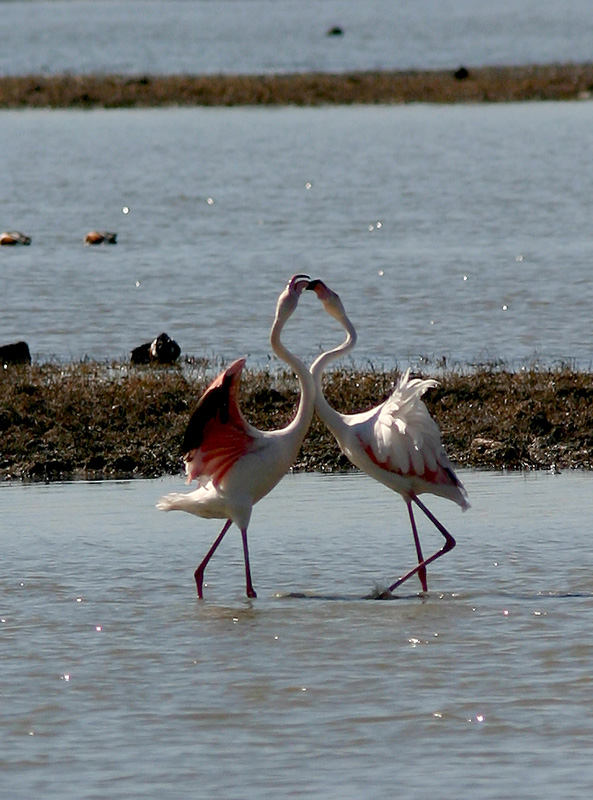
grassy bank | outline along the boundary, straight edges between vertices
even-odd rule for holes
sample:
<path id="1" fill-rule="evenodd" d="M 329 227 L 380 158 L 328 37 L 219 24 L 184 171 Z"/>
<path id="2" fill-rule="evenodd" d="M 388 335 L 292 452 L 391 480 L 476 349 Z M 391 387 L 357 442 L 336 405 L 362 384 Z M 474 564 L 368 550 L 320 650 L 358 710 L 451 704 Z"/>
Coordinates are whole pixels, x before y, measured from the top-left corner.
<path id="1" fill-rule="evenodd" d="M 47 480 L 140 477 L 174 474 L 182 470 L 179 448 L 185 427 L 197 399 L 214 374 L 204 363 L 174 368 L 131 367 L 126 364 L 85 363 L 64 365 L 50 363 L 8 367 L 0 372 L 0 479 Z M 425 402 L 441 428 L 446 449 L 453 461 L 462 466 L 520 469 L 591 468 L 593 440 L 593 374 L 564 369 L 513 372 L 491 368 L 463 374 L 451 372 L 439 377 L 439 386 L 425 394 Z M 246 417 L 258 428 L 269 429 L 285 425 L 293 415 L 298 396 L 297 380 L 288 372 L 244 371 L 241 400 Z M 395 372 L 360 371 L 348 368 L 335 370 L 327 375 L 326 394 L 331 404 L 343 411 L 364 410 L 384 399 L 398 376 Z M 349 468 L 331 436 L 315 418 L 295 467 L 301 470 L 337 470 Z"/>
<path id="2" fill-rule="evenodd" d="M 111 75 L 8 76 L 0 77 L 0 108 L 48 107 L 62 108 L 181 106 L 287 105 L 357 104 L 495 102 L 538 100 L 563 100 L 589 97 L 593 92 L 593 63 L 470 68 L 463 70 L 354 72 L 342 74 L 317 73 L 290 75 L 212 75 L 131 76 Z"/>

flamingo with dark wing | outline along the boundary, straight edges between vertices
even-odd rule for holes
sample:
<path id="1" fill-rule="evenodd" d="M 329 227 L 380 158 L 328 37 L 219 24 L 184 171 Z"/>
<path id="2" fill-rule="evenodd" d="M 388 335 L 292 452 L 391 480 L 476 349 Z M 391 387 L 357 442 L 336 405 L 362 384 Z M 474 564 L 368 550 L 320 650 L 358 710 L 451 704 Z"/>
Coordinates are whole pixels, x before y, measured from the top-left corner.
<path id="1" fill-rule="evenodd" d="M 161 498 L 157 506 L 161 511 L 182 510 L 201 517 L 226 519 L 223 528 L 195 572 L 198 597 L 202 599 L 204 570 L 233 522 L 241 530 L 245 567 L 247 597 L 256 598 L 251 576 L 247 536 L 253 505 L 271 491 L 287 472 L 295 460 L 313 415 L 315 392 L 313 378 L 304 363 L 287 349 L 280 340 L 282 329 L 297 307 L 300 296 L 310 280 L 306 275 L 294 275 L 279 298 L 270 337 L 273 351 L 295 371 L 299 382 L 301 394 L 295 417 L 286 428 L 272 431 L 260 431 L 249 424 L 243 416 L 237 400 L 241 372 L 245 362 L 244 358 L 235 361 L 214 380 L 201 397 L 187 427 L 182 445 L 188 483 L 197 478 L 199 488 L 187 494 L 173 493 Z"/>
<path id="2" fill-rule="evenodd" d="M 330 362 L 350 352 L 356 343 L 357 335 L 338 295 L 321 280 L 313 280 L 307 288 L 314 290 L 327 312 L 341 324 L 347 333 L 342 344 L 320 355 L 311 366 L 316 392 L 315 408 L 318 415 L 334 435 L 342 451 L 353 464 L 373 478 L 402 495 L 407 507 L 419 564 L 388 587 L 390 593 L 417 572 L 423 591 L 427 591 L 426 566 L 455 547 L 455 539 L 419 498 L 419 494 L 429 492 L 456 502 L 464 510 L 469 507 L 466 491 L 455 473 L 442 445 L 440 431 L 421 398 L 426 391 L 437 385 L 434 380 L 411 379 L 408 371 L 402 376 L 391 395 L 380 405 L 367 411 L 354 414 L 341 414 L 329 405 L 322 391 L 322 373 Z M 414 505 L 422 510 L 443 536 L 445 540 L 443 547 L 428 558 L 423 556 L 413 509 Z"/>

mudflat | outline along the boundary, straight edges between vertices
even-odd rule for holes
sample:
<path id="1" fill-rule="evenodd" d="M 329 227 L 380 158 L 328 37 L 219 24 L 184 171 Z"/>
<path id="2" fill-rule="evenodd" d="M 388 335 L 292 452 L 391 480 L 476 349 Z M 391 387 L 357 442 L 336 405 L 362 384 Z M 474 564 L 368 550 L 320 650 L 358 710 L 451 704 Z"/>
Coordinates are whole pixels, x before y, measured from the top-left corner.
<path id="1" fill-rule="evenodd" d="M 335 74 L 319 73 L 275 75 L 149 75 L 135 76 L 113 75 L 33 75 L 0 77 L 0 108 L 46 107 L 59 108 L 189 106 L 282 105 L 312 106 L 330 104 L 467 103 L 584 99 L 593 94 L 593 63 L 513 66 L 461 67 L 452 70 L 355 72 Z"/>
<path id="2" fill-rule="evenodd" d="M 69 364 L 8 365 L 0 372 L 0 479 L 47 481 L 84 478 L 155 477 L 164 474 L 177 474 L 183 469 L 180 448 L 188 418 L 216 370 L 206 362 L 186 362 L 174 367 L 135 367 L 128 364 L 85 362 Z M 423 398 L 442 431 L 444 445 L 452 461 L 460 466 L 519 469 L 546 469 L 591 468 L 593 464 L 593 374 L 564 367 L 556 369 L 527 369 L 516 372 L 495 365 L 464 372 L 446 372 L 438 375 L 438 387 L 428 391 Z M 263 430 L 285 426 L 294 415 L 299 395 L 297 380 L 289 371 L 244 370 L 240 401 L 248 422 Z M 397 371 L 378 371 L 337 368 L 326 373 L 324 384 L 325 394 L 331 405 L 345 414 L 367 409 L 381 402 L 392 390 L 399 375 Z M 296 470 L 334 471 L 351 469 L 324 425 L 315 417 L 295 465 Z"/>

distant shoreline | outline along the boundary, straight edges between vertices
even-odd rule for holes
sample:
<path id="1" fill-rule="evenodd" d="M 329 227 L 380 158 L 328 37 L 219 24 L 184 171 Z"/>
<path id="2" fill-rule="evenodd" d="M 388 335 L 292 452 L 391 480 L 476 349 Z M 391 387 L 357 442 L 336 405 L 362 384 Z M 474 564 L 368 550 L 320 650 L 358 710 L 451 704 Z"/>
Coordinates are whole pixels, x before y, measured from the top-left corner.
<path id="1" fill-rule="evenodd" d="M 283 105 L 306 106 L 362 104 L 453 103 L 485 103 L 549 100 L 587 99 L 593 96 L 593 63 L 518 66 L 460 67 L 451 70 L 355 72 L 340 74 L 316 73 L 285 75 L 144 75 L 140 76 L 112 75 L 0 76 L 0 108 L 89 108 L 193 106 L 256 106 Z"/>

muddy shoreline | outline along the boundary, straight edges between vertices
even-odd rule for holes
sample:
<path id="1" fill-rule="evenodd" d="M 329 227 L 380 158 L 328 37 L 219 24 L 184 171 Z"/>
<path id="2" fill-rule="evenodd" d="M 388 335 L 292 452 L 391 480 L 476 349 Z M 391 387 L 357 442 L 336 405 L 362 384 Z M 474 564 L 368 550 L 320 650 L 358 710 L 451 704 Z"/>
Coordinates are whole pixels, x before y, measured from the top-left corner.
<path id="1" fill-rule="evenodd" d="M 77 364 L 37 364 L 5 367 L 0 375 L 0 480 L 42 481 L 150 477 L 181 473 L 180 445 L 187 422 L 200 394 L 218 370 L 205 362 L 186 363 L 181 367 L 132 367 L 128 364 L 84 362 Z M 465 373 L 451 372 L 438 376 L 439 386 L 425 394 L 426 404 L 440 426 L 447 451 L 457 466 L 496 469 L 589 469 L 593 467 L 593 374 L 564 368 L 555 370 L 530 369 L 514 372 L 492 366 Z M 248 369 L 243 374 L 241 401 L 247 419 L 259 429 L 283 427 L 292 418 L 298 398 L 298 386 L 292 373 Z M 330 371 L 324 385 L 329 402 L 339 410 L 351 412 L 369 408 L 387 397 L 399 373 L 348 369 Z M 294 468 L 301 471 L 339 471 L 351 468 L 320 421 L 315 418 Z"/>
<path id="2" fill-rule="evenodd" d="M 30 107 L 59 108 L 272 105 L 314 106 L 332 104 L 392 104 L 417 102 L 438 103 L 467 103 L 586 99 L 593 95 L 593 63 L 569 64 L 475 67 L 456 67 L 449 70 L 356 72 L 340 74 L 317 73 L 285 75 L 140 75 L 136 76 L 114 75 L 0 76 L 0 108 L 25 108 Z"/>

